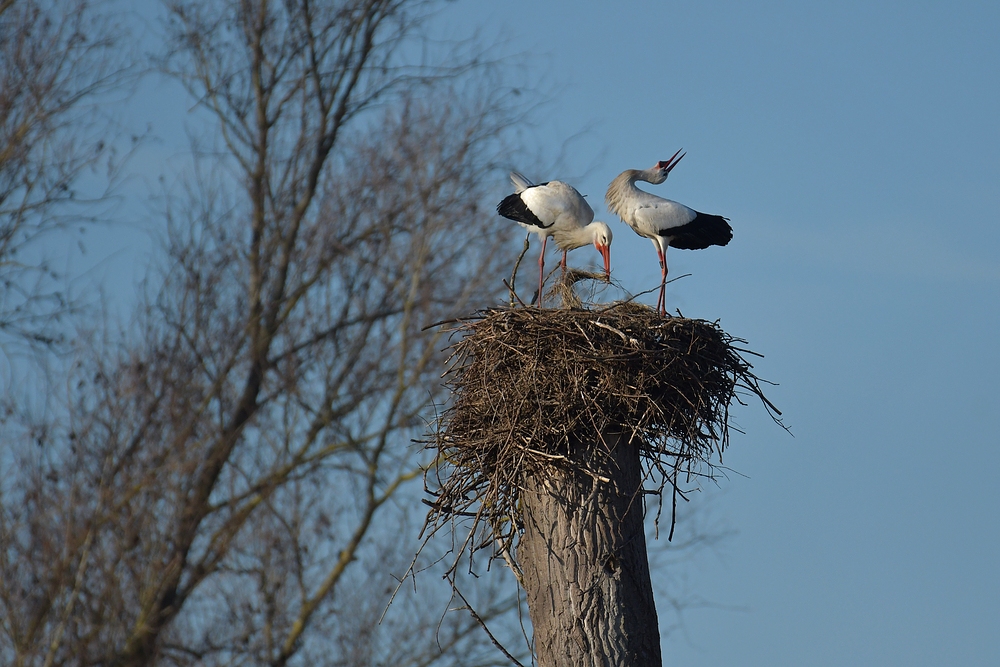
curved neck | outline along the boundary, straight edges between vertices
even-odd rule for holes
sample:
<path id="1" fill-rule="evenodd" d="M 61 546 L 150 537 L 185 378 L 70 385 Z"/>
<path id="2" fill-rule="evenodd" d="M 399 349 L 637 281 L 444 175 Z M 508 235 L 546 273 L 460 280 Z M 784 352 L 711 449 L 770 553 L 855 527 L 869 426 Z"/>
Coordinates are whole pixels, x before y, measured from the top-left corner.
<path id="1" fill-rule="evenodd" d="M 639 170 L 631 169 L 623 172 L 611 182 L 606 194 L 605 201 L 611 211 L 624 219 L 624 214 L 628 204 L 643 192 L 634 184 L 640 180 L 652 183 L 652 170 Z"/>

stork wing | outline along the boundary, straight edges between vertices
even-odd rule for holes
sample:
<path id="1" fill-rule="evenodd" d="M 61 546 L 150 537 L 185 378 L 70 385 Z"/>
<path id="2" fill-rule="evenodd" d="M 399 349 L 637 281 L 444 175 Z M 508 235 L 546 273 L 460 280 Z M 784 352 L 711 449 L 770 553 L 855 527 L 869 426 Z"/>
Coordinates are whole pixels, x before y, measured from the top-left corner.
<path id="1" fill-rule="evenodd" d="M 697 214 L 694 210 L 677 202 L 670 200 L 659 198 L 657 200 L 644 202 L 635 209 L 633 216 L 637 227 L 646 233 L 664 236 L 669 236 L 673 228 L 680 227 L 694 220 Z"/>
<path id="2" fill-rule="evenodd" d="M 546 223 L 555 223 L 561 226 L 574 227 L 582 227 L 593 221 L 594 212 L 583 196 L 574 187 L 559 181 L 551 181 L 547 183 L 529 188 L 522 192 L 520 196 L 528 207 L 538 218 Z"/>

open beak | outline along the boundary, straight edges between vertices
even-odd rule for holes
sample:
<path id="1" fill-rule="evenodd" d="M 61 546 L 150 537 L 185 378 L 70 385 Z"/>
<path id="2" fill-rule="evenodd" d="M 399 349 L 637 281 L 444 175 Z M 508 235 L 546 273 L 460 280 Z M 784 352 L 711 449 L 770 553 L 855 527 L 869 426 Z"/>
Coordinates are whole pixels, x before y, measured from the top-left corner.
<path id="1" fill-rule="evenodd" d="M 610 246 L 606 245 L 597 247 L 603 257 L 604 261 L 605 275 L 607 281 L 610 282 Z"/>
<path id="2" fill-rule="evenodd" d="M 670 159 L 666 161 L 665 169 L 667 174 L 675 167 L 686 154 L 686 153 L 680 154 L 683 149 L 679 149 Z"/>

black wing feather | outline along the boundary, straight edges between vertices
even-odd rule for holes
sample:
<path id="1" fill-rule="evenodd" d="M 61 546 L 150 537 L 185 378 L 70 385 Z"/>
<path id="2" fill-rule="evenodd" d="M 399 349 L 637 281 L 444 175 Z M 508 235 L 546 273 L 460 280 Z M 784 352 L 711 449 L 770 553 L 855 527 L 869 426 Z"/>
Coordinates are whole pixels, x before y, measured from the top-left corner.
<path id="1" fill-rule="evenodd" d="M 553 223 L 546 225 L 530 210 L 521 198 L 519 194 L 515 193 L 506 197 L 498 204 L 497 209 L 498 214 L 506 218 L 525 224 L 538 227 L 544 229 L 551 227 Z"/>
<path id="2" fill-rule="evenodd" d="M 680 226 L 661 231 L 660 235 L 669 238 L 669 246 L 681 249 L 703 249 L 713 245 L 726 246 L 732 238 L 733 234 L 727 218 L 720 216 L 696 212 L 696 218 L 690 222 Z"/>

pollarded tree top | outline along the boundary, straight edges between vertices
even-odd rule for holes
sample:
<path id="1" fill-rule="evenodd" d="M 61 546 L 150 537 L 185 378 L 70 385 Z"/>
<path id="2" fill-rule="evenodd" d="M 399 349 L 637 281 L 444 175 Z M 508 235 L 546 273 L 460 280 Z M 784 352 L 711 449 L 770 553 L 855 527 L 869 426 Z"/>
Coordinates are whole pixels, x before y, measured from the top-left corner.
<path id="1" fill-rule="evenodd" d="M 452 403 L 442 414 L 429 446 L 437 450 L 439 465 L 428 474 L 428 490 L 434 497 L 428 521 L 433 528 L 457 516 L 476 516 L 475 524 L 487 519 L 498 550 L 511 550 L 516 541 L 521 480 L 525 474 L 548 470 L 553 474 L 572 466 L 566 456 L 571 442 L 600 442 L 609 428 L 638 444 L 645 463 L 660 469 L 665 485 L 682 473 L 704 474 L 721 456 L 729 441 L 729 408 L 740 389 L 757 395 L 769 406 L 737 340 L 711 322 L 680 317 L 662 318 L 654 309 L 632 302 L 618 302 L 589 309 L 498 308 L 482 311 L 475 317 L 457 323 L 447 383 L 452 392 Z M 489 545 L 482 540 L 473 540 L 480 548 Z"/>

